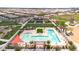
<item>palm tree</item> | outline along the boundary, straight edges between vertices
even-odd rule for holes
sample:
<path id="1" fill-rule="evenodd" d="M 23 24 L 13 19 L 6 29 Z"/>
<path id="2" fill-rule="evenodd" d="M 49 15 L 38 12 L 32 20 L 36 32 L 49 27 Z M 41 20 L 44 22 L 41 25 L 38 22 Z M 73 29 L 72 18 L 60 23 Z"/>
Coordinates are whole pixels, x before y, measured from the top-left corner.
<path id="1" fill-rule="evenodd" d="M 28 48 L 27 44 L 25 44 L 25 49 Z"/>
<path id="2" fill-rule="evenodd" d="M 34 49 L 35 51 L 36 47 L 36 42 L 32 41 L 30 41 L 31 50 L 32 49 Z"/>
<path id="3" fill-rule="evenodd" d="M 76 47 L 72 41 L 68 41 L 69 46 L 68 47 L 69 50 L 74 51 L 76 50 Z"/>
<path id="4" fill-rule="evenodd" d="M 33 46 L 35 52 L 36 48 L 36 42 L 34 42 L 34 48 Z"/>
<path id="5" fill-rule="evenodd" d="M 76 49 L 77 48 L 73 45 L 72 45 L 68 47 L 70 49 L 68 50 L 75 51 Z"/>
<path id="6" fill-rule="evenodd" d="M 66 33 L 69 35 L 73 35 L 72 30 L 73 32 L 73 28 L 69 27 L 67 28 L 66 29 Z"/>
<path id="7" fill-rule="evenodd" d="M 23 48 L 17 46 L 16 48 L 15 46 L 15 51 L 19 51 Z"/>
<path id="8" fill-rule="evenodd" d="M 47 42 L 46 49 L 50 50 L 51 49 L 51 45 L 49 44 L 52 43 L 48 40 Z"/>
<path id="9" fill-rule="evenodd" d="M 17 45 L 19 44 L 16 44 L 15 47 L 15 51 L 19 51 L 23 48 Z"/>
<path id="10" fill-rule="evenodd" d="M 47 44 L 50 44 L 50 41 L 48 39 Z"/>
<path id="11" fill-rule="evenodd" d="M 35 42 L 31 41 L 30 42 L 29 41 L 30 45 L 31 50 L 33 47 L 33 43 Z"/>
<path id="12" fill-rule="evenodd" d="M 44 41 L 44 51 L 46 48 L 46 43 Z"/>
<path id="13" fill-rule="evenodd" d="M 30 41 L 30 44 L 33 44 L 33 41 Z"/>

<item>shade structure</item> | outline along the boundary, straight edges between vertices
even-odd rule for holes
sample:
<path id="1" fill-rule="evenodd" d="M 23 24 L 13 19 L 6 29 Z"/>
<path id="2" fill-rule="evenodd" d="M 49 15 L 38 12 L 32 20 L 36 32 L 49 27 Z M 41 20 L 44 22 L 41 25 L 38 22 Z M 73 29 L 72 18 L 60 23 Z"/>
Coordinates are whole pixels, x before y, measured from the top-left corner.
<path id="1" fill-rule="evenodd" d="M 20 39 L 19 35 L 15 35 L 17 36 L 10 42 L 14 45 L 15 45 L 21 42 L 24 42 Z"/>

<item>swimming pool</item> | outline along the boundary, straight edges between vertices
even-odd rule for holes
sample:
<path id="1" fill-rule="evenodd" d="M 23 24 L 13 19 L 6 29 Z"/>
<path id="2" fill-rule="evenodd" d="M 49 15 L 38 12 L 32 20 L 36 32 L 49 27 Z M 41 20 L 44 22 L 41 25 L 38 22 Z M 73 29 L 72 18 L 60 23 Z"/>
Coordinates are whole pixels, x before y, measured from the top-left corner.
<path id="1" fill-rule="evenodd" d="M 36 41 L 44 41 L 51 40 L 52 42 L 56 44 L 60 42 L 60 40 L 58 36 L 57 35 L 54 30 L 50 29 L 48 30 L 47 31 L 48 36 L 47 34 L 47 36 L 41 35 L 33 35 L 32 33 L 24 34 L 22 35 L 21 39 L 26 42 L 33 41 L 31 40 Z"/>
<path id="2" fill-rule="evenodd" d="M 22 41 L 28 42 L 33 40 L 36 41 L 44 41 L 50 38 L 48 36 L 44 36 L 40 35 L 34 36 L 31 34 L 24 34 L 22 38 L 24 40 Z"/>
<path id="3" fill-rule="evenodd" d="M 48 35 L 51 40 L 55 43 L 56 43 L 56 44 L 60 42 L 60 40 L 56 33 L 55 34 L 54 30 L 49 29 L 48 31 Z"/>

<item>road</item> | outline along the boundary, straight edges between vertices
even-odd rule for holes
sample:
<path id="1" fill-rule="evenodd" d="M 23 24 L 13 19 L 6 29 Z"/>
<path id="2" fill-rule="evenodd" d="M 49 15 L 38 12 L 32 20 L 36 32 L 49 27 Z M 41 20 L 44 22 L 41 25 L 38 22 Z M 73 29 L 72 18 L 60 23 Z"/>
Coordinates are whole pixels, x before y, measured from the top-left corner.
<path id="1" fill-rule="evenodd" d="M 0 47 L 0 51 L 4 49 L 5 49 L 5 48 L 12 40 L 20 31 L 19 29 L 9 40 L 9 41 L 4 44 Z M 20 29 L 21 29 L 33 18 L 31 17 L 27 18 L 30 19 L 23 24 L 22 25 Z"/>

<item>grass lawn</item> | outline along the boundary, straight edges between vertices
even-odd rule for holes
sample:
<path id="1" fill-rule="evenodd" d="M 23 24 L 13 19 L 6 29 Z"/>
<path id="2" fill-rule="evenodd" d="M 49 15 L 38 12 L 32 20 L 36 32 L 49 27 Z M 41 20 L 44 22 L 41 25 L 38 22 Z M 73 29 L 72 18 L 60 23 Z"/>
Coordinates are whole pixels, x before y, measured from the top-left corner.
<path id="1" fill-rule="evenodd" d="M 69 17 L 70 19 L 72 15 L 73 16 L 75 20 L 79 20 L 79 13 L 74 13 L 73 15 L 73 13 L 70 15 L 66 15 L 68 14 L 63 15 L 53 16 L 49 18 L 52 18 L 61 20 L 68 21 L 69 19 Z"/>
<path id="2" fill-rule="evenodd" d="M 27 25 L 23 28 L 30 27 L 54 27 L 54 25 L 50 23 L 48 24 L 36 24 L 30 23 L 32 24 L 25 24 Z"/>
<path id="3" fill-rule="evenodd" d="M 68 17 L 56 16 L 52 16 L 51 18 L 61 21 L 65 21 L 64 22 L 68 21 Z"/>
<path id="4" fill-rule="evenodd" d="M 45 23 L 51 23 L 51 21 L 47 20 L 45 20 Z"/>
<path id="5" fill-rule="evenodd" d="M 7 42 L 0 41 L 0 45 L 4 44 L 5 43 Z"/>
<path id="6" fill-rule="evenodd" d="M 12 31 L 10 32 L 6 35 L 5 35 L 4 39 L 9 39 L 15 34 L 17 30 L 19 30 L 21 26 L 19 26 L 12 28 Z"/>
<path id="7" fill-rule="evenodd" d="M 74 14 L 75 21 L 76 20 L 78 20 L 79 22 L 79 13 L 78 13 Z"/>

